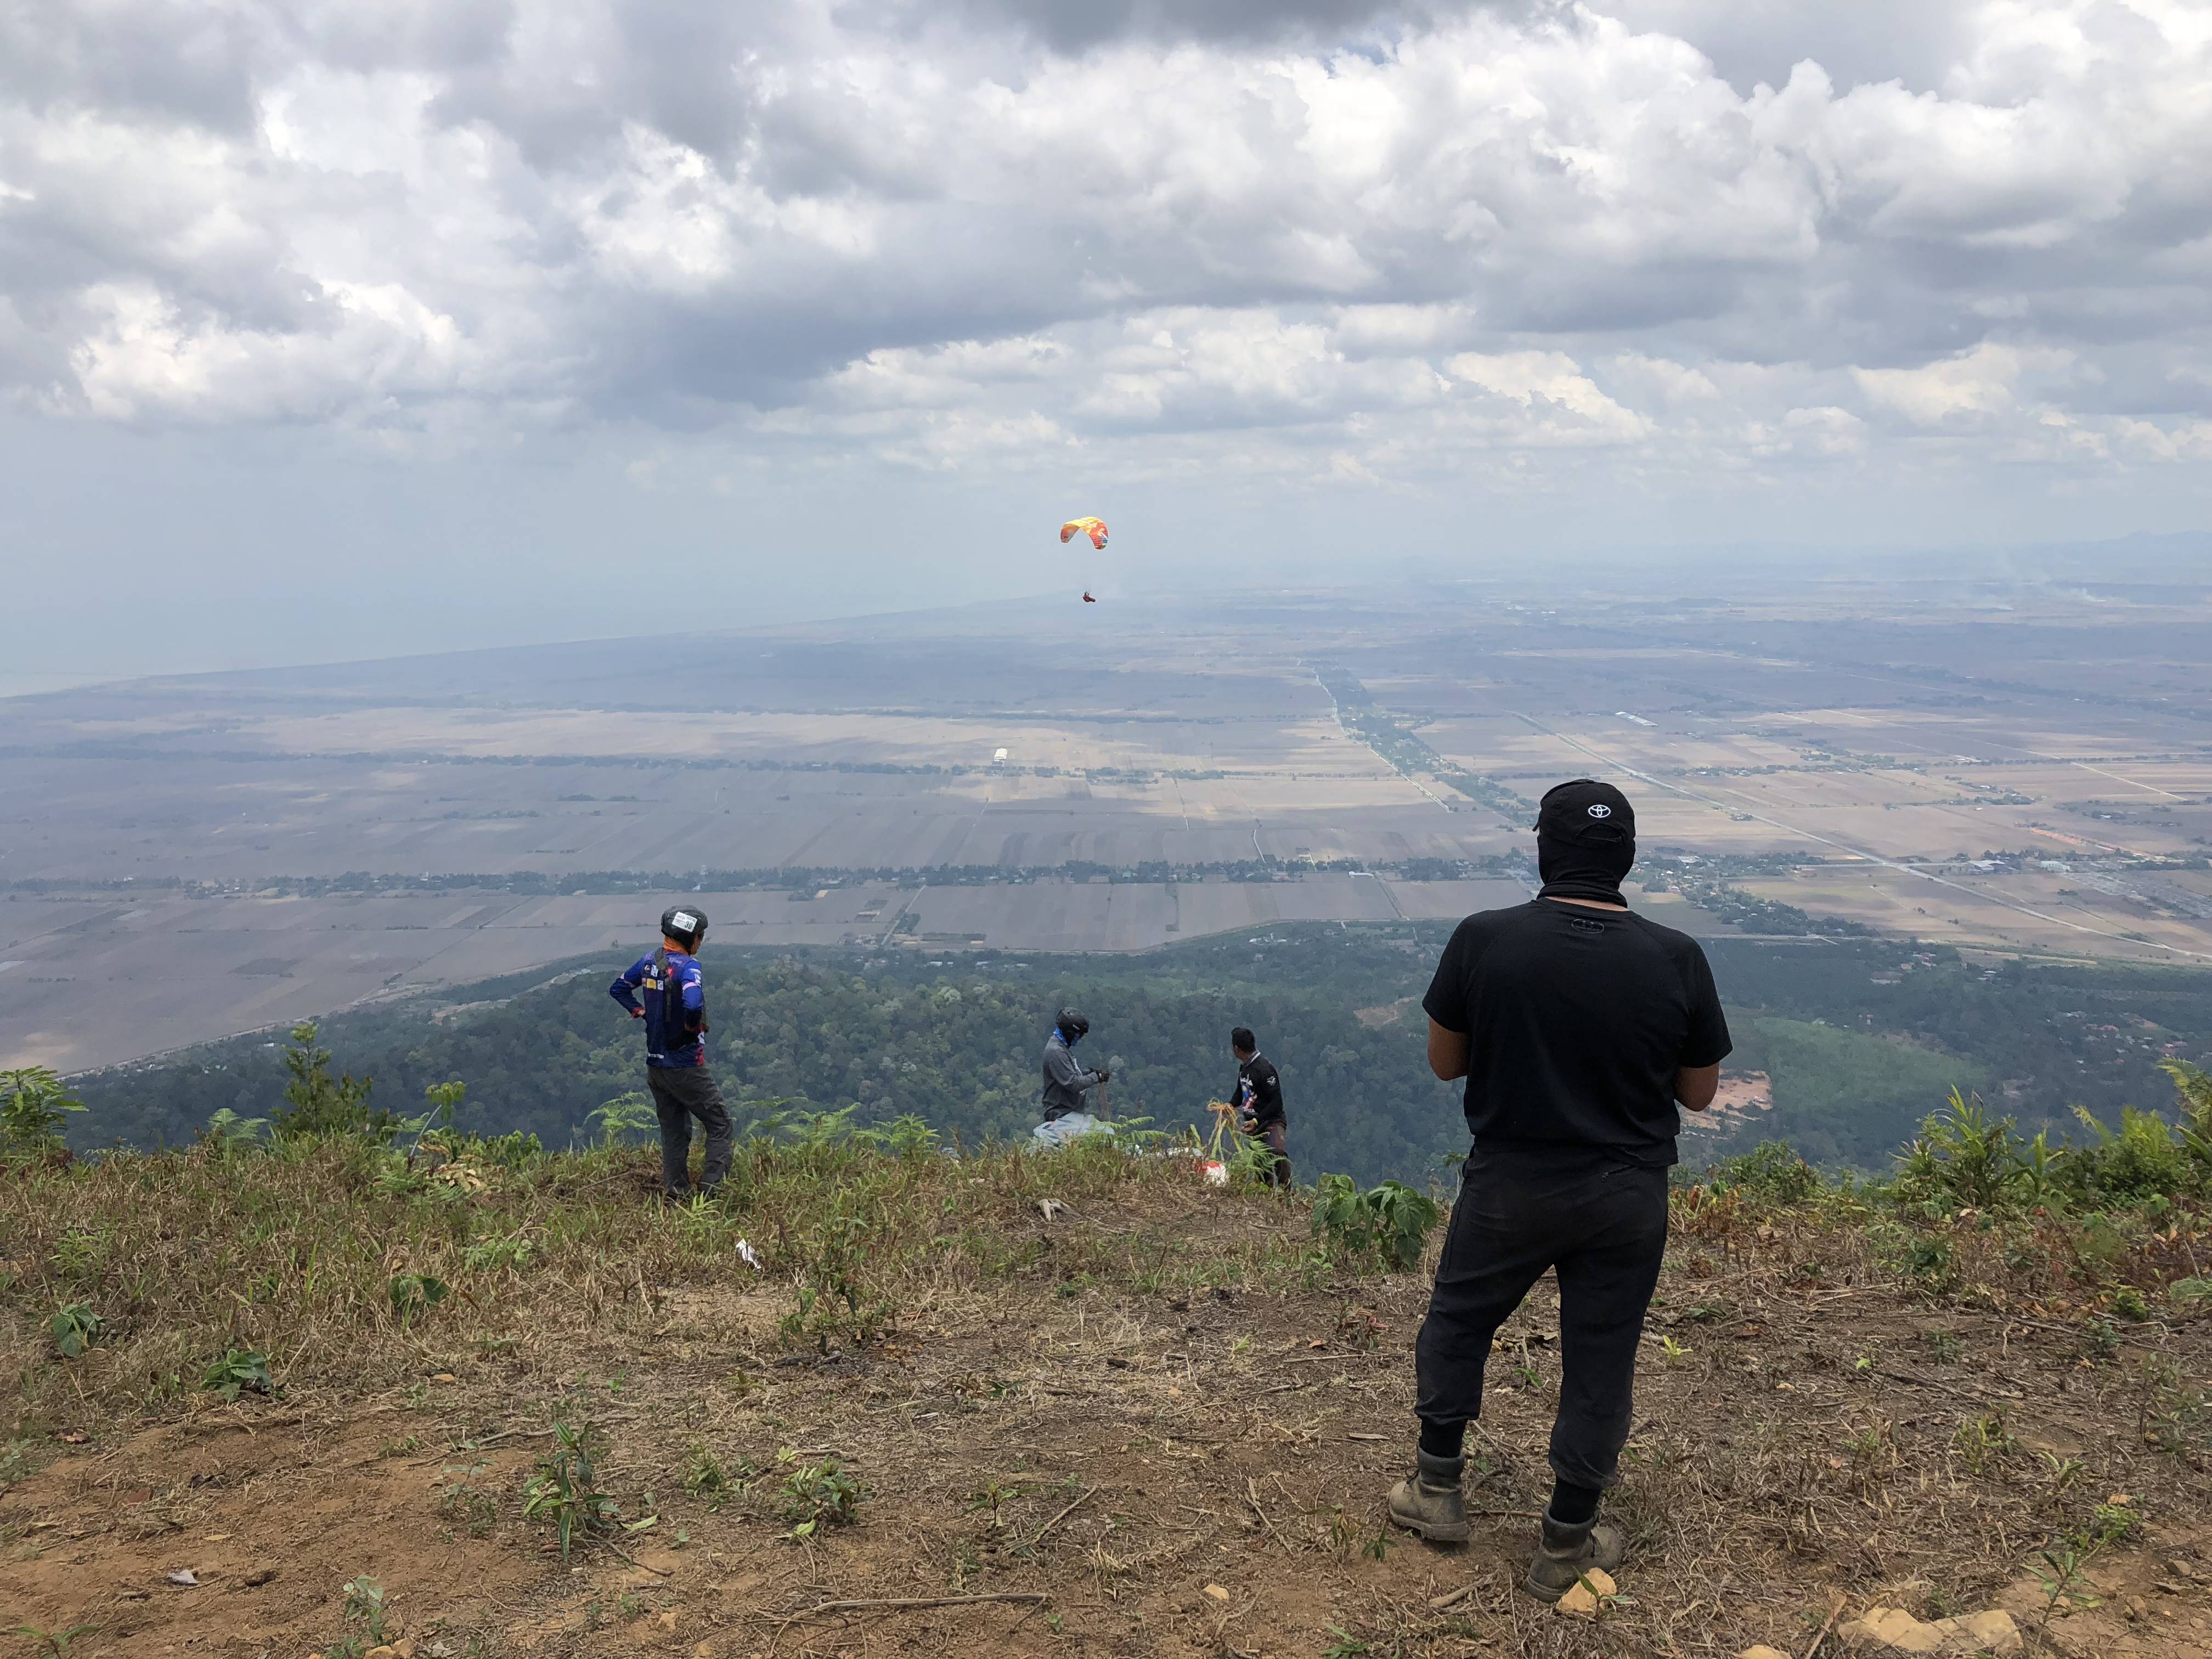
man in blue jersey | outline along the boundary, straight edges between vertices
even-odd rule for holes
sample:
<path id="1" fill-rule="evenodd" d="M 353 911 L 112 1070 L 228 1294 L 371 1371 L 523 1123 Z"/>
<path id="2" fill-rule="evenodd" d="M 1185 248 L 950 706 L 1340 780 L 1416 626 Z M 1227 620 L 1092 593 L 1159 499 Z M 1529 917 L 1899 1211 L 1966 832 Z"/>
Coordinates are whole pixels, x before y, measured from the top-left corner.
<path id="1" fill-rule="evenodd" d="M 732 1125 L 718 1089 L 705 1065 L 704 1036 L 708 1029 L 702 973 L 695 954 L 708 929 L 707 918 L 695 907 L 677 906 L 661 918 L 662 945 L 613 980 L 609 994 L 646 1026 L 647 1079 L 662 1136 L 664 1195 L 669 1201 L 684 1202 L 690 1197 L 690 1119 L 697 1117 L 704 1132 L 705 1154 L 701 1190 L 710 1197 L 728 1173 L 732 1158 Z"/>

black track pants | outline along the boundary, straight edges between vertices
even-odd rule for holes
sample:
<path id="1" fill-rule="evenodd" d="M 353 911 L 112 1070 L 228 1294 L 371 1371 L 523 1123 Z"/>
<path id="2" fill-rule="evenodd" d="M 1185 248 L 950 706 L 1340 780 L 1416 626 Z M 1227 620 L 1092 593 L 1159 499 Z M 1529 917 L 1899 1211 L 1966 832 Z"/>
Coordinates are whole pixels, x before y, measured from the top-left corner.
<path id="1" fill-rule="evenodd" d="M 732 1123 L 711 1074 L 702 1067 L 647 1067 L 647 1077 L 659 1124 L 663 1152 L 664 1194 L 679 1199 L 690 1194 L 690 1118 L 697 1117 L 704 1132 L 705 1152 L 702 1189 L 712 1193 L 727 1176 L 731 1166 L 733 1146 Z"/>
<path id="2" fill-rule="evenodd" d="M 1601 1160 L 1564 1169 L 1478 1151 L 1469 1156 L 1417 1348 L 1417 1414 L 1425 1421 L 1464 1422 L 1479 1417 L 1485 1367 L 1494 1334 L 1547 1268 L 1555 1268 L 1561 1291 L 1562 1389 L 1550 1448 L 1550 1465 L 1559 1480 L 1591 1489 L 1610 1486 L 1631 1427 L 1636 1350 L 1664 1254 L 1668 1219 L 1667 1171 Z"/>

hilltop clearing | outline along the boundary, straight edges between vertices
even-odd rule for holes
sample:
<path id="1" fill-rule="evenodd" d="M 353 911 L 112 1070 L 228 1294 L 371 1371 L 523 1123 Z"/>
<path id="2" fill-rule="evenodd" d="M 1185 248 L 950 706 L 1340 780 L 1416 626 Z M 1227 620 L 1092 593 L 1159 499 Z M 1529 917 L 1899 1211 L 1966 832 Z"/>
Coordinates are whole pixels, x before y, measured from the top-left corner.
<path id="1" fill-rule="evenodd" d="M 1393 1268 L 1386 1238 L 1312 1230 L 1306 1200 L 1203 1183 L 1189 1160 L 1086 1144 L 1057 1155 L 943 1156 L 915 1123 L 868 1139 L 823 1118 L 746 1142 L 722 1201 L 674 1212 L 651 1205 L 653 1170 L 635 1150 L 553 1155 L 464 1137 L 231 1142 L 71 1166 L 27 1160 L 0 1179 L 13 1429 L 0 1507 L 0 1608 L 27 1653 L 454 1656 L 770 1655 L 1710 1655 L 1765 1642 L 1800 1659 L 1877 1605 L 1932 1618 L 2005 1609 L 2031 1651 L 2180 1659 L 2212 1648 L 2212 1529 L 2203 1517 L 2212 1416 L 2204 1213 L 2185 1192 L 2090 1212 L 2051 1194 L 1972 1208 L 1940 1195 L 1968 1165 L 1939 1137 L 1894 1194 L 1835 1191 L 1776 1150 L 1680 1194 L 1615 1515 L 1633 1539 L 1615 1599 L 1591 1620 L 1546 1610 L 1514 1590 L 1549 1480 L 1542 1455 L 1559 1372 L 1547 1283 L 1501 1336 L 1484 1424 L 1469 1441 L 1478 1533 L 1467 1550 L 1439 1553 L 1384 1529 L 1382 1497 L 1412 1454 L 1411 1356 L 1428 1265 Z"/>

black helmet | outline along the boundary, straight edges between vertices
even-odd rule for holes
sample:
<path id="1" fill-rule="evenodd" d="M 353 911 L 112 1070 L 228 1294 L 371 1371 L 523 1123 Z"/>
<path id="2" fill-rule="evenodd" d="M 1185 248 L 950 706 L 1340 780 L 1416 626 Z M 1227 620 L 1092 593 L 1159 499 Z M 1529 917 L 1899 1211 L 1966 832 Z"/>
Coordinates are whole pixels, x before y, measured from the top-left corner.
<path id="1" fill-rule="evenodd" d="M 1072 1042 L 1086 1035 L 1090 1028 L 1090 1023 L 1085 1016 L 1073 1008 L 1062 1008 L 1056 1016 L 1055 1024 L 1065 1038 Z"/>
<path id="2" fill-rule="evenodd" d="M 692 906 L 677 906 L 665 911 L 660 920 L 660 928 L 664 937 L 678 940 L 688 952 L 695 951 L 708 932 L 708 921 L 702 910 Z"/>

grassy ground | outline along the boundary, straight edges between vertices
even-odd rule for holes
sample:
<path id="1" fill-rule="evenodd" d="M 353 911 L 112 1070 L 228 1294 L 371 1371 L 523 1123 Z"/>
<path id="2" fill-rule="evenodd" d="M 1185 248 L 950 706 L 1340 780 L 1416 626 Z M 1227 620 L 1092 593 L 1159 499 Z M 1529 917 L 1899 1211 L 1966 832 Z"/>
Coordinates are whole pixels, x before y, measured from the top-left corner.
<path id="1" fill-rule="evenodd" d="M 1559 1373 L 1548 1283 L 1502 1337 L 1473 1460 L 1474 1545 L 1441 1553 L 1388 1531 L 1381 1498 L 1411 1455 L 1411 1356 L 1426 1279 L 1316 1246 L 1303 1201 L 1204 1186 L 1187 1162 L 1098 1149 L 967 1157 L 815 1137 L 811 1144 L 750 1142 L 721 1204 L 664 1212 L 643 1153 L 502 1157 L 482 1144 L 404 1156 L 360 1139 L 19 1166 L 0 1180 L 9 1439 L 0 1469 L 0 1621 L 26 1653 L 361 1655 L 383 1637 L 427 1659 L 464 1655 L 1704 1655 L 1765 1641 L 1802 1657 L 1832 1620 L 1881 1602 L 1931 1616 L 2004 1605 L 2044 1651 L 2179 1656 L 2212 1651 L 2212 1528 L 2205 1522 L 2212 1320 L 2187 1291 L 2212 1253 L 2200 1212 L 2184 1204 L 2094 1217 L 1916 1211 L 1758 1182 L 1680 1194 L 1615 1515 L 1633 1539 L 1620 1597 L 1595 1623 L 1564 1619 L 1514 1592 L 1548 1480 L 1542 1453 Z"/>

